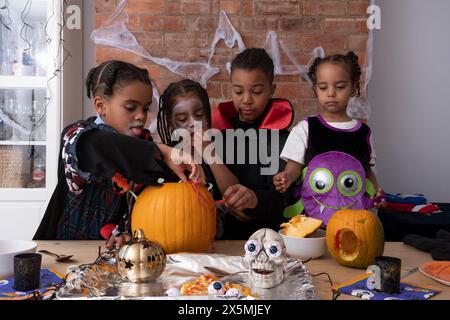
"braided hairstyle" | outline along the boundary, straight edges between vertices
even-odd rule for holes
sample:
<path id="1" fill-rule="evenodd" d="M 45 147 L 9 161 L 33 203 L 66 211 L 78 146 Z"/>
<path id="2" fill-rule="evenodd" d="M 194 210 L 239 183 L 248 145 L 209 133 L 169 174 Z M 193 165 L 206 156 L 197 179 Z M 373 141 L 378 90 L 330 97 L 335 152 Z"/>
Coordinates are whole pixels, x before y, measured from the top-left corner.
<path id="1" fill-rule="evenodd" d="M 140 68 L 132 64 L 123 61 L 115 60 L 111 60 L 102 63 L 98 66 L 91 69 L 88 74 L 85 82 L 88 98 L 96 96 L 109 97 L 114 94 L 114 90 L 118 87 L 122 87 L 134 81 L 140 81 L 147 85 L 152 86 L 150 78 L 147 69 Z"/>
<path id="2" fill-rule="evenodd" d="M 157 130 L 162 142 L 168 145 L 172 145 L 171 136 L 173 128 L 170 128 L 170 119 L 172 115 L 172 110 L 174 106 L 175 100 L 178 97 L 194 93 L 201 101 L 209 129 L 211 126 L 211 109 L 208 95 L 206 90 L 198 83 L 189 79 L 184 79 L 177 82 L 171 83 L 165 90 L 161 96 L 159 102 L 159 109 L 157 119 Z"/>
<path id="3" fill-rule="evenodd" d="M 231 74 L 236 69 L 253 70 L 258 69 L 262 70 L 267 77 L 270 83 L 272 83 L 274 78 L 274 64 L 272 59 L 264 48 L 248 48 L 237 55 L 233 60 L 231 64 Z"/>
<path id="4" fill-rule="evenodd" d="M 349 73 L 351 80 L 355 87 L 356 91 L 356 97 L 360 97 L 360 83 L 361 69 L 358 62 L 358 56 L 354 52 L 350 51 L 346 55 L 338 54 L 333 55 L 324 57 L 325 58 L 318 57 L 314 60 L 308 71 L 308 75 L 311 80 L 313 84 L 313 90 L 316 91 L 316 86 L 317 82 L 316 74 L 318 67 L 322 64 L 326 62 L 337 63 L 342 63 L 345 67 Z"/>

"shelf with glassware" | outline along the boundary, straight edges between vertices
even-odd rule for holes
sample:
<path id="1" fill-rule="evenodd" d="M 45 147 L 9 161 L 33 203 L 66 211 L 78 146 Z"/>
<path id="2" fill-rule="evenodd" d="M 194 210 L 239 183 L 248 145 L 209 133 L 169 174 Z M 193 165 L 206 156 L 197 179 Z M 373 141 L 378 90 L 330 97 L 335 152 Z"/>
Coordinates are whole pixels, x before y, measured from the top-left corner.
<path id="1" fill-rule="evenodd" d="M 0 77 L 0 188 L 45 188 L 45 159 L 47 142 L 46 135 L 46 110 L 48 106 L 46 98 L 47 90 L 42 88 L 36 89 L 3 89 L 1 85 L 3 80 Z"/>

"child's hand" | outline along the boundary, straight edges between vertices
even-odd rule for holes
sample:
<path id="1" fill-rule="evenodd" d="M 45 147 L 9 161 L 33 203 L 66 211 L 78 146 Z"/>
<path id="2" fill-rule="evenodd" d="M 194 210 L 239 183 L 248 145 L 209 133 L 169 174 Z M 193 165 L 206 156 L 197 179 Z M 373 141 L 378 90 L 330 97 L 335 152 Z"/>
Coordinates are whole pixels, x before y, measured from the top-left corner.
<path id="1" fill-rule="evenodd" d="M 252 209 L 256 207 L 258 200 L 255 192 L 248 188 L 240 184 L 236 184 L 231 186 L 224 192 L 223 197 L 225 200 L 225 205 L 232 210 L 230 210 L 235 217 L 242 221 L 247 221 L 251 219 L 243 213 L 243 210 L 248 209 Z"/>
<path id="2" fill-rule="evenodd" d="M 290 184 L 288 181 L 288 176 L 286 172 L 283 171 L 273 176 L 273 183 L 275 187 L 276 190 L 282 193 L 284 193 L 288 188 Z"/>
<path id="3" fill-rule="evenodd" d="M 183 182 L 187 182 L 188 178 L 185 176 L 184 171 L 187 170 L 191 172 L 189 176 L 189 180 L 201 184 L 205 184 L 205 175 L 203 170 L 200 164 L 195 164 L 194 161 L 190 155 L 162 144 L 158 144 L 158 147 L 161 152 L 163 156 L 164 161 L 167 165 Z"/>
<path id="4" fill-rule="evenodd" d="M 131 240 L 131 235 L 127 233 L 122 233 L 117 236 L 111 235 L 106 244 L 106 248 L 109 250 L 114 249 L 120 249 L 121 246 L 126 243 L 126 242 Z"/>

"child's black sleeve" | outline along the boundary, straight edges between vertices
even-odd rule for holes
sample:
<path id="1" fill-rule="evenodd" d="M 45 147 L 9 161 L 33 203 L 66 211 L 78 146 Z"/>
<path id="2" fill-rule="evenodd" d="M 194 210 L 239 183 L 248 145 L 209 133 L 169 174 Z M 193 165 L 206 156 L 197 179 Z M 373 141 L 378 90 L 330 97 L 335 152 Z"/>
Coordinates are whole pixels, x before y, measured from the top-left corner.
<path id="1" fill-rule="evenodd" d="M 156 180 L 164 175 L 164 163 L 160 152 L 155 143 L 146 140 L 135 138 L 104 130 L 89 130 L 81 135 L 78 141 L 76 150 L 78 161 L 78 165 L 80 169 L 91 174 L 96 178 L 111 178 L 117 172 L 121 174 L 127 179 L 138 183 L 149 184 L 154 184 Z"/>

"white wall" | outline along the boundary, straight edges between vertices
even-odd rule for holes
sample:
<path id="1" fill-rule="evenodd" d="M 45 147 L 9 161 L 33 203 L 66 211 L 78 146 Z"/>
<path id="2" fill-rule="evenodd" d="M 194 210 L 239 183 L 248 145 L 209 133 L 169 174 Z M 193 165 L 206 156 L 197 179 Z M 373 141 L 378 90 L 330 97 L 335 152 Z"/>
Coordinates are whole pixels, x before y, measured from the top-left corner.
<path id="1" fill-rule="evenodd" d="M 379 182 L 386 191 L 392 193 L 424 193 L 432 202 L 450 202 L 450 14 L 450 1 L 446 0 L 378 0 L 377 4 L 381 7 L 381 29 L 374 32 L 374 47 L 373 76 L 369 86 L 369 97 L 372 108 L 372 115 L 369 121 L 374 137 L 374 144 L 378 155 L 377 166 Z"/>
<path id="2" fill-rule="evenodd" d="M 96 66 L 95 44 L 90 38 L 92 32 L 95 28 L 95 17 L 96 13 L 94 0 L 83 0 L 83 120 L 91 116 L 96 115 L 90 99 L 86 95 L 85 80 L 90 69 Z"/>
<path id="3" fill-rule="evenodd" d="M 82 17 L 81 29 L 70 29 L 66 27 L 64 30 L 64 48 L 68 51 L 64 53 L 64 58 L 67 58 L 63 66 L 63 88 L 62 92 L 63 96 L 62 104 L 63 108 L 61 129 L 82 118 L 82 98 L 80 95 L 83 89 L 83 75 L 80 71 L 80 66 L 83 65 L 83 58 L 82 54 L 83 50 L 83 17 Z M 82 0 L 69 0 L 64 8 L 67 8 L 72 5 L 76 5 L 82 8 Z M 65 21 L 67 21 L 69 14 L 65 10 Z"/>
<path id="4" fill-rule="evenodd" d="M 63 95 L 64 97 L 63 101 L 64 111 L 62 121 L 62 128 L 72 123 L 81 119 L 85 119 L 95 114 L 90 99 L 86 97 L 85 80 L 90 69 L 95 66 L 95 44 L 90 40 L 90 36 L 95 27 L 95 1 L 91 0 L 68 0 L 66 8 L 72 5 L 78 5 L 81 9 L 81 29 L 75 29 L 71 30 L 66 27 L 64 31 L 65 47 L 71 55 L 64 65 Z M 67 12 L 65 18 L 68 18 Z"/>

